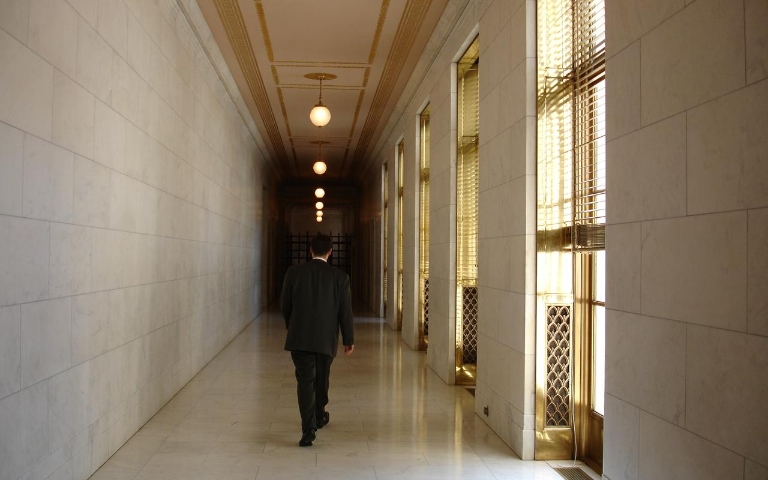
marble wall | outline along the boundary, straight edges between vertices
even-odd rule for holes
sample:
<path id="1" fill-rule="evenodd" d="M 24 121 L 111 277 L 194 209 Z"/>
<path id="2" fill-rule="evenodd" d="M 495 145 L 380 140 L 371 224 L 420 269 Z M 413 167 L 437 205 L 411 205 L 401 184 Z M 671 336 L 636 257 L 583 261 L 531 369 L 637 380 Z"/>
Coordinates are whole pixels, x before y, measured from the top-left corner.
<path id="1" fill-rule="evenodd" d="M 382 213 L 382 186 L 381 181 L 382 175 L 380 166 L 369 171 L 363 184 L 370 186 L 363 191 L 358 214 L 356 237 L 361 248 L 357 257 L 360 261 L 353 263 L 352 268 L 354 273 L 351 277 L 353 296 L 362 300 L 369 310 L 378 316 L 383 316 L 382 305 L 382 254 L 383 250 Z"/>
<path id="2" fill-rule="evenodd" d="M 480 56 L 480 109 L 479 342 L 476 406 L 479 415 L 523 458 L 532 458 L 534 433 L 535 245 L 536 38 L 535 0 L 449 1 L 442 18 L 375 150 L 378 165 L 393 158 L 397 142 L 402 138 L 405 142 L 404 219 L 404 306 L 402 338 L 412 348 L 418 347 L 418 188 L 419 184 L 418 115 L 428 101 L 430 108 L 431 135 L 430 196 L 430 317 L 428 364 L 447 384 L 455 383 L 456 253 L 456 77 L 455 63 L 475 36 L 479 34 Z M 389 242 L 389 272 L 395 271 L 396 246 Z M 389 168 L 389 192 L 395 192 L 395 168 Z M 388 228 L 393 239 L 396 231 L 396 217 L 391 213 Z M 389 304 L 394 301 L 394 277 L 390 275 Z M 395 325 L 394 309 L 387 309 L 387 324 Z M 379 189 L 365 190 L 372 202 Z M 486 417 L 481 414 L 486 404 L 491 414 Z"/>
<path id="3" fill-rule="evenodd" d="M 260 289 L 262 186 L 269 183 L 253 126 L 241 119 L 242 99 L 231 99 L 208 58 L 225 65 L 193 0 L 11 0 L 0 2 L 0 479 L 87 478 L 251 320 L 261 308 Z"/>
<path id="4" fill-rule="evenodd" d="M 766 1 L 692 0 L 654 1 L 606 2 L 607 23 L 608 207 L 607 250 L 607 363 L 606 370 L 605 477 L 612 480 L 669 479 L 768 479 L 768 416 L 764 415 L 768 393 L 768 274 L 768 135 L 768 9 Z"/>

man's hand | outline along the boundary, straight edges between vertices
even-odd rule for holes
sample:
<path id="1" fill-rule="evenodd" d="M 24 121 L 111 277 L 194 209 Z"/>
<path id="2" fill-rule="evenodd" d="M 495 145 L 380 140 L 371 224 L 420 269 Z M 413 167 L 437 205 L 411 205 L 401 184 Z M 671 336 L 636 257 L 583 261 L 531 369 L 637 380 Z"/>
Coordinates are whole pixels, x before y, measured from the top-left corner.
<path id="1" fill-rule="evenodd" d="M 354 349 L 354 345 L 348 345 L 350 346 L 344 345 L 344 354 L 346 355 L 350 355 L 353 353 Z"/>

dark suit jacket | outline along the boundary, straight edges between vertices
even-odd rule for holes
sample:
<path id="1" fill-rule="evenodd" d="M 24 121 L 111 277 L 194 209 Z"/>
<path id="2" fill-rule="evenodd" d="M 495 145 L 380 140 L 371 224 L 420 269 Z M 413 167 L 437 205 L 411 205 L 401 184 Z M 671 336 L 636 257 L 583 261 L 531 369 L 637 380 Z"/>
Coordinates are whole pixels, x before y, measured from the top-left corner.
<path id="1" fill-rule="evenodd" d="M 282 313 L 288 330 L 284 350 L 317 352 L 334 357 L 337 351 L 339 330 L 341 330 L 343 345 L 354 345 L 350 283 L 348 275 L 322 260 L 314 259 L 304 264 L 292 266 L 286 274 L 281 296 Z"/>

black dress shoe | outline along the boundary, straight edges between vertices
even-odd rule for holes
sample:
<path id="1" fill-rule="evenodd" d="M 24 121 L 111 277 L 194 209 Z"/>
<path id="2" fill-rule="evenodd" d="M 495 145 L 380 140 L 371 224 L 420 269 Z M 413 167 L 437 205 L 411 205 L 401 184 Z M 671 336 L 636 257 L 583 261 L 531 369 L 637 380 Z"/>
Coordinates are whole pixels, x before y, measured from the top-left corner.
<path id="1" fill-rule="evenodd" d="M 317 429 L 319 429 L 329 423 L 329 412 L 323 412 L 323 413 L 317 420 Z"/>
<path id="2" fill-rule="evenodd" d="M 311 429 L 305 432 L 304 432 L 302 437 L 300 441 L 299 442 L 299 446 L 304 447 L 308 446 L 312 446 L 312 442 L 316 439 L 315 430 Z"/>

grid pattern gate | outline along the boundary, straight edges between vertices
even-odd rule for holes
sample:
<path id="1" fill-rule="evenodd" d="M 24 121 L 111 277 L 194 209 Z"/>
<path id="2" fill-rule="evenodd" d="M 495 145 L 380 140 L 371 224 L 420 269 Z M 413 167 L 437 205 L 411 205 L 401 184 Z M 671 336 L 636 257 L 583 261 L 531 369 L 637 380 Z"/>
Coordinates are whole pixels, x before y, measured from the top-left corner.
<path id="1" fill-rule="evenodd" d="M 477 363 L 478 309 L 478 288 L 475 286 L 466 286 L 462 288 L 463 296 L 462 307 L 462 364 L 475 364 Z"/>
<path id="2" fill-rule="evenodd" d="M 546 342 L 547 363 L 545 415 L 545 426 L 550 427 L 566 427 L 570 425 L 571 364 L 570 356 L 571 352 L 570 344 L 571 322 L 571 306 L 550 304 L 547 308 Z"/>
<path id="3" fill-rule="evenodd" d="M 285 236 L 284 249 L 285 254 L 286 270 L 291 266 L 301 264 L 311 260 L 311 256 L 309 252 L 311 241 L 315 234 L 311 234 L 308 232 L 304 234 L 297 234 L 289 233 Z M 331 235 L 332 245 L 332 253 L 328 260 L 329 264 L 334 266 L 347 273 L 351 278 L 352 245 L 354 236 L 341 234 L 337 235 Z"/>

